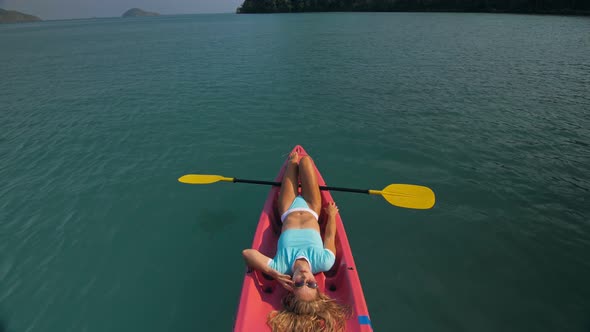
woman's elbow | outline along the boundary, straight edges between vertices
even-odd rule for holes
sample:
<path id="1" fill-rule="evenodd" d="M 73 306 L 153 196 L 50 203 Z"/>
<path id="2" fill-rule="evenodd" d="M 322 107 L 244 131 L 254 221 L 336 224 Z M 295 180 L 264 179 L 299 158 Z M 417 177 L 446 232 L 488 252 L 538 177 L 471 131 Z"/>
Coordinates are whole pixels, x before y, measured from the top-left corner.
<path id="1" fill-rule="evenodd" d="M 243 259 L 244 258 L 247 262 L 248 258 L 250 258 L 251 257 L 253 249 L 244 249 L 242 252 Z"/>

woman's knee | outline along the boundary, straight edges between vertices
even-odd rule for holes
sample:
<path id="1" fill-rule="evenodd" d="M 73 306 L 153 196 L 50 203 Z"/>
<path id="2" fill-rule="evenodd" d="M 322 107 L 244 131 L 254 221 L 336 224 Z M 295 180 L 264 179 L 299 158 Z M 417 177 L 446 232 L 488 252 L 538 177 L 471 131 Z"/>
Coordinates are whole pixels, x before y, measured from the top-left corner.
<path id="1" fill-rule="evenodd" d="M 308 168 L 313 166 L 313 162 L 311 158 L 312 157 L 307 156 L 303 156 L 300 160 L 299 165 L 300 168 L 304 167 Z"/>

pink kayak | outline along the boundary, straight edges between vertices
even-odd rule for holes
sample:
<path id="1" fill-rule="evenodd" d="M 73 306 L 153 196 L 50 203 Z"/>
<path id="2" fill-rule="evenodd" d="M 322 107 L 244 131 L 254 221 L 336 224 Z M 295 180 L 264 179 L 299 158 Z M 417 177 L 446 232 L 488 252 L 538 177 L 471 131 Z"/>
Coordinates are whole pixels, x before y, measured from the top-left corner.
<path id="1" fill-rule="evenodd" d="M 373 331 L 366 303 L 352 253 L 340 215 L 339 213 L 336 218 L 337 228 L 337 237 L 336 241 L 337 251 L 336 262 L 330 271 L 316 275 L 320 290 L 340 303 L 349 305 L 352 310 L 352 316 L 347 322 L 346 331 Z M 274 310 L 281 310 L 281 299 L 287 293 L 276 281 L 267 279 L 261 272 L 248 269 L 245 274 L 240 300 L 234 326 L 234 331 L 244 332 L 261 331 L 270 331 L 267 321 L 269 313 Z M 279 187 L 272 187 L 264 205 L 253 240 L 252 247 L 269 257 L 275 257 L 277 242 L 280 234 L 274 233 L 273 224 L 280 225 L 276 204 L 279 193 Z M 322 203 L 333 201 L 330 192 L 321 190 Z M 275 180 L 281 181 L 287 165 L 286 160 Z M 302 147 L 297 145 L 293 150 L 298 152 L 300 156 L 308 155 Z M 320 173 L 315 169 L 320 187 L 326 185 Z M 324 225 L 324 217 L 323 212 L 320 216 L 320 224 Z"/>

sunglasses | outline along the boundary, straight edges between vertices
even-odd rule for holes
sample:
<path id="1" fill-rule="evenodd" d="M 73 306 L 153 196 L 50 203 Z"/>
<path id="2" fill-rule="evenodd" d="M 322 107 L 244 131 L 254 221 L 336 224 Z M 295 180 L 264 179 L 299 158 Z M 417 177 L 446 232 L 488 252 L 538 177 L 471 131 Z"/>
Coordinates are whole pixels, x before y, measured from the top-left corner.
<path id="1" fill-rule="evenodd" d="M 308 282 L 298 281 L 300 282 L 295 282 L 294 285 L 295 288 L 300 288 L 304 286 L 305 285 L 310 288 L 312 289 L 316 289 L 318 288 L 318 284 L 315 282 Z"/>

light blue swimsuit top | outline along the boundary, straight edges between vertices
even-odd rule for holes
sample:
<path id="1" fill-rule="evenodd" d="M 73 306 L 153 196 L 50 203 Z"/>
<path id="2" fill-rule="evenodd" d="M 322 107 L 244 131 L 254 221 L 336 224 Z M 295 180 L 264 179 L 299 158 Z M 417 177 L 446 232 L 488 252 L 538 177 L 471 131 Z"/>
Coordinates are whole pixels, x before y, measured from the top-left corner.
<path id="1" fill-rule="evenodd" d="M 290 229 L 285 231 L 281 234 L 278 242 L 276 255 L 273 259 L 269 260 L 268 265 L 275 270 L 284 274 L 292 274 L 295 261 L 300 258 L 306 259 L 310 264 L 313 274 L 330 270 L 335 261 L 335 255 L 329 250 L 324 248 L 320 233 L 313 229 Z"/>

